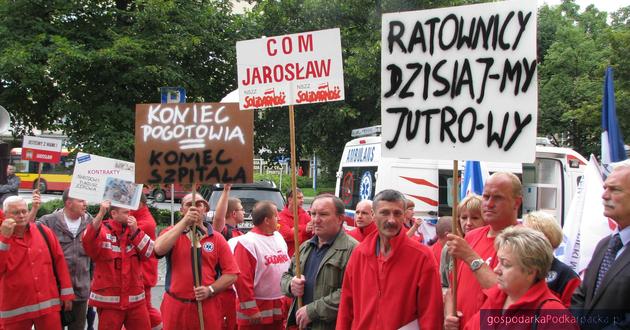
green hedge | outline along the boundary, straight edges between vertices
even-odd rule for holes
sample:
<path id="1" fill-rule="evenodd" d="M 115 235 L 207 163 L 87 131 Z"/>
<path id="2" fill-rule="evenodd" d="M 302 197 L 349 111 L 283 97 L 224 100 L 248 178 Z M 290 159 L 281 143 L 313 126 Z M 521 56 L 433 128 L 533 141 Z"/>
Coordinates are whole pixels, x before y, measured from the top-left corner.
<path id="1" fill-rule="evenodd" d="M 167 226 L 171 224 L 171 219 L 170 210 L 166 209 L 159 209 L 149 205 L 149 209 L 153 216 L 159 226 Z M 52 213 L 57 210 L 63 208 L 63 203 L 61 199 L 55 199 L 43 203 L 38 211 L 37 216 L 38 218 L 44 215 Z M 97 214 L 99 209 L 99 205 L 95 204 L 90 204 L 87 208 L 88 213 L 95 215 Z M 180 212 L 177 210 L 175 213 L 175 222 L 180 218 Z"/>
<path id="2" fill-rule="evenodd" d="M 324 178 L 318 180 L 318 188 L 316 194 L 323 191 L 327 192 L 334 191 L 335 183 L 334 179 Z M 273 181 L 277 187 L 280 187 L 280 175 L 274 174 L 266 174 L 254 173 L 254 181 L 262 181 L 260 180 Z M 310 189 L 312 192 L 312 178 L 304 176 L 297 176 L 297 184 L 298 188 L 303 189 Z M 282 190 L 283 194 L 287 191 L 291 184 L 291 176 L 286 174 L 282 176 Z"/>

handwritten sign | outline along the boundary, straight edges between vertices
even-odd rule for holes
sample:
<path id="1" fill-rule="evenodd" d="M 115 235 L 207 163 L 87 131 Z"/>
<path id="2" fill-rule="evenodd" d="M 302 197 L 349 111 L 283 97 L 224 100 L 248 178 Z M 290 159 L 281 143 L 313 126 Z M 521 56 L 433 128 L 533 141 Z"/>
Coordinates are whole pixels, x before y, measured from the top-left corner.
<path id="1" fill-rule="evenodd" d="M 236 42 L 238 75 L 239 103 L 241 110 L 344 100 L 343 66 L 341 52 L 340 29 L 329 29 L 295 34 Z"/>
<path id="2" fill-rule="evenodd" d="M 134 184 L 134 175 L 135 167 L 134 163 L 79 152 L 77 156 L 69 192 L 70 197 L 79 199 L 83 199 L 91 203 L 99 203 L 105 200 L 111 200 L 111 205 L 131 209 L 137 209 L 142 192 L 142 184 Z"/>
<path id="3" fill-rule="evenodd" d="M 189 184 L 194 183 L 246 183 L 253 182 L 253 112 L 240 112 L 236 103 L 175 103 L 171 104 L 136 104 L 135 161 L 137 168 L 135 182 L 150 184 L 167 183 Z"/>
<path id="4" fill-rule="evenodd" d="M 24 136 L 22 148 L 22 159 L 25 160 L 49 163 L 59 163 L 61 158 L 62 146 L 62 141 L 57 139 L 45 138 L 30 136 Z"/>
<path id="5" fill-rule="evenodd" d="M 536 126 L 537 120 L 536 3 L 532 1 L 511 1 L 399 13 L 384 14 L 382 21 L 381 113 L 382 119 L 382 148 L 384 157 L 444 159 L 470 159 L 509 162 L 532 162 L 535 157 Z"/>

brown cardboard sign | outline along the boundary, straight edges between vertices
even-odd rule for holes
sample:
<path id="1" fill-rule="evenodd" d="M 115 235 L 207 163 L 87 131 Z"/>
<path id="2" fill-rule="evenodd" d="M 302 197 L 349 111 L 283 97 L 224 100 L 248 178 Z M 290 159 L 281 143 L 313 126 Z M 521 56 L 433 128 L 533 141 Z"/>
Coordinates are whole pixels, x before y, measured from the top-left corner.
<path id="1" fill-rule="evenodd" d="M 135 183 L 155 184 L 160 183 L 178 183 L 182 184 L 201 183 L 253 183 L 253 111 L 240 111 L 237 103 L 170 103 L 168 104 L 136 104 L 135 151 Z"/>

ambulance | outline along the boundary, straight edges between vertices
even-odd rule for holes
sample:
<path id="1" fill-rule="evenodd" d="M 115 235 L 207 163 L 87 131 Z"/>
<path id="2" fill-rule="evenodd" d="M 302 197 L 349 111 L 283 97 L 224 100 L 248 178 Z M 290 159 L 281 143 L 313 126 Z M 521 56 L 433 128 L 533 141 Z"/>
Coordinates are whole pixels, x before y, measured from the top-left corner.
<path id="1" fill-rule="evenodd" d="M 376 193 L 385 189 L 394 189 L 403 193 L 406 198 L 413 200 L 415 205 L 414 214 L 430 223 L 435 223 L 438 216 L 450 215 L 452 206 L 453 161 L 404 158 L 389 158 L 381 156 L 381 126 L 374 126 L 355 130 L 351 133 L 354 139 L 346 143 L 336 176 L 336 195 L 342 199 L 346 207 L 347 215 L 352 216 L 357 203 L 365 199 L 372 199 Z M 522 211 L 519 216 L 535 210 L 543 210 L 555 216 L 562 227 L 572 199 L 583 176 L 587 160 L 573 149 L 549 146 L 548 140 L 539 138 L 536 148 L 535 163 L 522 163 L 481 162 L 482 168 L 489 174 L 501 171 L 512 172 L 520 178 L 523 184 L 523 196 Z M 462 178 L 465 160 L 460 160 L 458 165 L 460 178 Z"/>

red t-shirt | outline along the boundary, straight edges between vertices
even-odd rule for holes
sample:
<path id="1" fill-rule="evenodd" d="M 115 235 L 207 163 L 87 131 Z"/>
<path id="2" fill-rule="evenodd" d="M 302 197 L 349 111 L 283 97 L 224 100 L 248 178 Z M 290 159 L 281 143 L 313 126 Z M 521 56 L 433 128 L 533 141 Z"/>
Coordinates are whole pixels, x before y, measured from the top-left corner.
<path id="1" fill-rule="evenodd" d="M 441 255 L 443 249 L 443 245 L 439 242 L 441 241 L 437 241 L 430 247 L 432 251 L 435 258 L 436 263 L 438 271 L 439 271 L 440 267 Z"/>
<path id="2" fill-rule="evenodd" d="M 463 316 L 460 320 L 460 325 L 465 325 L 472 316 L 479 311 L 486 298 L 479 283 L 471 270 L 469 265 L 462 260 L 458 260 L 457 310 L 462 312 Z M 486 236 L 490 230 L 490 226 L 485 226 L 472 230 L 466 234 L 465 239 L 471 247 L 492 269 L 497 265 L 497 258 L 494 246 L 494 237 L 490 238 Z"/>
<path id="3" fill-rule="evenodd" d="M 186 234 L 181 234 L 170 252 L 166 255 L 167 259 L 167 270 L 165 288 L 167 291 L 182 299 L 194 299 L 194 276 L 192 272 L 192 268 L 191 242 Z M 222 235 L 211 232 L 210 235 L 201 239 L 201 259 L 199 259 L 201 266 L 200 278 L 202 286 L 208 286 L 215 282 L 217 264 L 220 266 L 222 274 L 238 274 L 239 270 L 234 258 L 228 245 Z M 161 234 L 162 235 L 173 228 L 168 226 Z"/>

